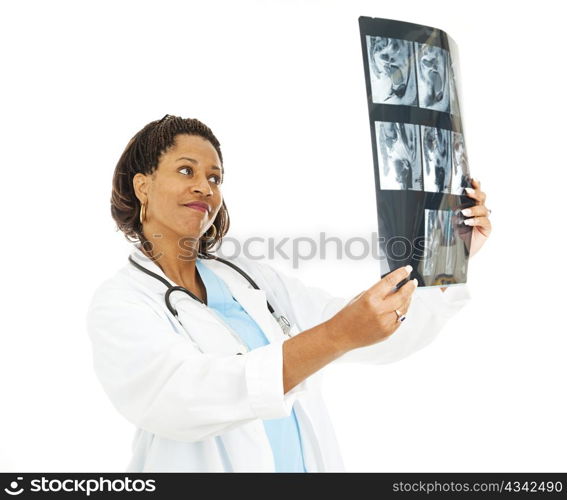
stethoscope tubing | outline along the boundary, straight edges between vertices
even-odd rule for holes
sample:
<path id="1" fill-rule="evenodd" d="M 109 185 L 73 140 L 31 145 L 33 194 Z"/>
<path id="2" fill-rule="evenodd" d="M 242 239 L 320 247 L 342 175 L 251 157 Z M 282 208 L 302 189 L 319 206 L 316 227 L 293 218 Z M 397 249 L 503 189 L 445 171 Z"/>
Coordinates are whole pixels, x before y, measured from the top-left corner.
<path id="1" fill-rule="evenodd" d="M 165 303 L 171 313 L 176 317 L 178 316 L 176 309 L 171 305 L 170 298 L 171 293 L 178 291 L 188 294 L 192 298 L 201 304 L 206 305 L 203 300 L 202 300 L 185 287 L 172 285 L 169 281 L 139 264 L 130 255 L 128 259 L 136 268 L 162 282 L 168 289 L 165 295 Z M 213 259 L 219 261 L 235 270 L 249 282 L 251 286 L 257 290 L 261 289 L 249 275 L 233 263 L 219 257 L 211 255 L 199 255 L 199 257 L 206 259 Z M 271 314 L 274 314 L 274 310 L 269 301 L 267 301 L 267 306 Z"/>

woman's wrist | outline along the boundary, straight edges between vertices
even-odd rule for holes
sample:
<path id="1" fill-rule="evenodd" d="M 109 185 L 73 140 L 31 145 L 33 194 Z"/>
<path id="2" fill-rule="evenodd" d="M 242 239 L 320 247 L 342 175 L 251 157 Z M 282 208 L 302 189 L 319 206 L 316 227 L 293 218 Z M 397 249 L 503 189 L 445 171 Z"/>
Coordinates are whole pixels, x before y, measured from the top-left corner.
<path id="1" fill-rule="evenodd" d="M 353 348 L 349 343 L 349 338 L 338 324 L 331 319 L 319 325 L 320 329 L 317 333 L 320 337 L 322 342 L 323 342 L 329 346 L 331 352 L 338 358 Z"/>
<path id="2" fill-rule="evenodd" d="M 284 387 L 284 394 L 307 378 L 348 351 L 342 340 L 337 336 L 329 322 L 325 322 L 298 334 L 283 343 Z"/>

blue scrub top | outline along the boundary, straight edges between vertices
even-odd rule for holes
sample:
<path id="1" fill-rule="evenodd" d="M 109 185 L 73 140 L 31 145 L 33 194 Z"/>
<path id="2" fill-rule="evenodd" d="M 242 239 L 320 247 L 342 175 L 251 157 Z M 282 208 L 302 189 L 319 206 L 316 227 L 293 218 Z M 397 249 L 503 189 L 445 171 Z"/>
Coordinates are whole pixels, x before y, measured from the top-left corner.
<path id="1" fill-rule="evenodd" d="M 207 306 L 215 310 L 222 318 L 240 337 L 250 350 L 269 344 L 268 340 L 259 326 L 234 298 L 224 281 L 197 259 L 196 264 L 197 270 L 206 288 L 207 300 Z M 298 422 L 293 408 L 290 416 L 278 419 L 262 420 L 273 451 L 276 472 L 306 472 L 304 464 Z"/>

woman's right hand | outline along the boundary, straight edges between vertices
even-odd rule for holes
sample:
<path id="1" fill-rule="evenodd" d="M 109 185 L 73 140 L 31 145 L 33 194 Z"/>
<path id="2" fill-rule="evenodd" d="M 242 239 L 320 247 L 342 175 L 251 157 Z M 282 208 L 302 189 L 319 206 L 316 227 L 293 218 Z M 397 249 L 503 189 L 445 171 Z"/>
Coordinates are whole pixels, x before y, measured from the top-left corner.
<path id="1" fill-rule="evenodd" d="M 395 291 L 396 285 L 409 276 L 411 270 L 410 266 L 396 269 L 367 290 L 354 297 L 348 304 L 330 319 L 298 334 L 283 342 L 283 367 L 284 393 L 286 393 L 305 379 L 329 363 L 351 350 L 380 342 L 390 336 L 401 324 L 397 319 L 396 308 L 401 315 L 407 312 L 417 284 L 416 280 L 411 280 Z"/>
<path id="2" fill-rule="evenodd" d="M 401 324 L 395 311 L 405 315 L 410 305 L 413 293 L 417 287 L 417 280 L 410 280 L 397 290 L 395 290 L 396 285 L 409 276 L 412 267 L 406 266 L 397 269 L 383 278 L 371 287 L 355 297 L 342 309 L 325 323 L 329 338 L 339 352 L 345 353 L 353 349 L 370 345 L 384 340 L 394 333 Z"/>

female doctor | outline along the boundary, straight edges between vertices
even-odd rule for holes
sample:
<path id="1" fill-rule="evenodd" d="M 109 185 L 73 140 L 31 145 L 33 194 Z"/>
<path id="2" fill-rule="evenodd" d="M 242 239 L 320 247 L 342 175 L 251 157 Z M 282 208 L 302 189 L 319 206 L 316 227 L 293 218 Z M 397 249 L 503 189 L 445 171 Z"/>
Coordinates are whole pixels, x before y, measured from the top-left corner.
<path id="1" fill-rule="evenodd" d="M 218 261 L 211 250 L 229 230 L 229 218 L 221 189 L 224 172 L 220 143 L 209 128 L 198 120 L 168 116 L 148 124 L 129 141 L 114 171 L 111 212 L 117 226 L 134 245 L 127 264 L 95 290 L 87 314 L 87 328 L 92 344 L 95 373 L 115 408 L 136 427 L 128 472 L 216 472 L 221 471 L 310 472 L 343 470 L 339 449 L 321 397 L 318 371 L 333 360 L 391 363 L 427 345 L 437 334 L 445 322 L 469 300 L 467 285 L 445 289 L 426 288 L 416 291 L 416 281 L 410 279 L 396 290 L 396 286 L 411 275 L 410 268 L 400 267 L 350 300 L 335 297 L 274 270 L 271 266 L 241 257 Z M 468 195 L 476 201 L 466 222 L 474 227 L 471 255 L 477 252 L 491 232 L 484 194 L 476 181 Z"/>

